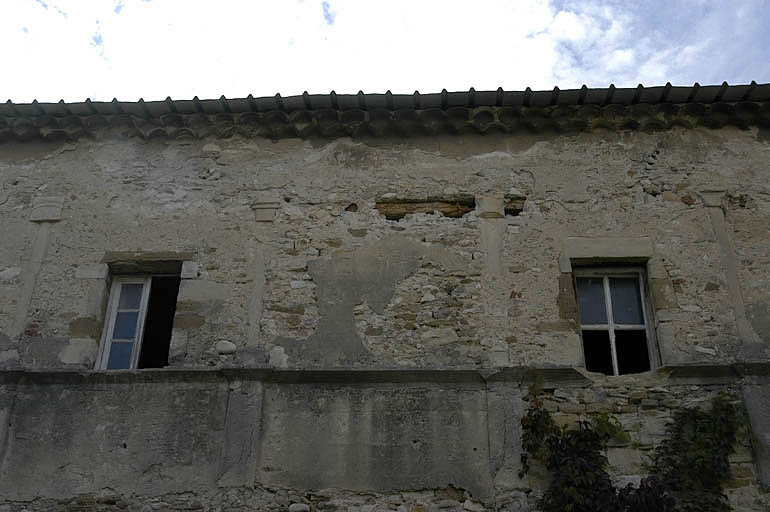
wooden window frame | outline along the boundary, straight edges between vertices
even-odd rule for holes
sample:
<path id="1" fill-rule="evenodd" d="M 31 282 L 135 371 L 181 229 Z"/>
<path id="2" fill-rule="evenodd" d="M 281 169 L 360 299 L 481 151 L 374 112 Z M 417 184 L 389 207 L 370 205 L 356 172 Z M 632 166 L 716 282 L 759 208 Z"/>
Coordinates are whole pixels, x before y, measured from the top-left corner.
<path id="1" fill-rule="evenodd" d="M 645 268 L 635 266 L 593 266 L 593 267 L 573 268 L 574 289 L 578 306 L 580 299 L 577 282 L 577 278 L 601 278 L 603 286 L 605 305 L 606 324 L 583 324 L 582 315 L 578 307 L 579 325 L 584 358 L 585 358 L 585 347 L 583 343 L 583 330 L 607 331 L 609 335 L 612 362 L 613 376 L 628 375 L 619 373 L 615 335 L 616 330 L 633 330 L 645 332 L 646 341 L 649 364 L 651 370 L 659 366 L 659 356 L 651 323 L 651 314 Z M 612 310 L 612 303 L 609 282 L 609 278 L 627 278 L 637 276 L 639 283 L 640 302 L 644 324 L 615 324 Z"/>
<path id="2" fill-rule="evenodd" d="M 110 287 L 110 292 L 106 314 L 106 328 L 103 332 L 95 369 L 100 370 L 107 370 L 110 351 L 113 340 L 112 336 L 114 331 L 116 318 L 119 311 L 118 305 L 122 286 L 126 284 L 143 284 L 138 316 L 137 324 L 129 368 L 108 370 L 115 371 L 137 368 L 142 346 L 143 335 L 152 280 L 152 276 L 122 276 L 113 278 Z"/>

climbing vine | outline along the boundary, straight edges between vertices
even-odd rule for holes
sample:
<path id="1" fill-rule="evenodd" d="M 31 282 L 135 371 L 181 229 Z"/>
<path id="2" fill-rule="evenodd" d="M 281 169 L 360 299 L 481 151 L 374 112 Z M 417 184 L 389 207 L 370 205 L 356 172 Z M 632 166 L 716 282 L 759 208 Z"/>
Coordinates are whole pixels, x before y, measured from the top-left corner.
<path id="1" fill-rule="evenodd" d="M 530 393 L 530 406 L 522 421 L 523 431 L 522 474 L 530 470 L 530 460 L 538 460 L 554 475 L 540 505 L 544 512 L 728 512 L 730 508 L 721 486 L 731 477 L 728 458 L 740 437 L 750 435 L 745 411 L 722 396 L 715 398 L 709 412 L 688 408 L 676 411 L 667 430 L 667 438 L 655 449 L 647 477 L 636 488 L 631 485 L 618 489 L 613 486 L 607 470 L 607 461 L 604 451 L 610 439 L 629 440 L 628 435 L 615 418 L 607 414 L 600 414 L 579 423 L 577 429 L 560 428 L 553 421 L 550 414 L 544 407 L 540 392 L 534 388 Z"/>

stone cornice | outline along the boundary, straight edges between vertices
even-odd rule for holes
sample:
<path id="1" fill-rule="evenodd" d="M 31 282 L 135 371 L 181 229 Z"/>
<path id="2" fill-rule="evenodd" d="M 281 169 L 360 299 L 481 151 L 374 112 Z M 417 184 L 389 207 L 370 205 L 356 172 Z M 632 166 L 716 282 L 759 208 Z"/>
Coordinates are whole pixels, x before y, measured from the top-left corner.
<path id="1" fill-rule="evenodd" d="M 292 370 L 268 368 L 172 369 L 158 369 L 115 371 L 11 370 L 0 371 L 0 385 L 107 385 L 157 383 L 222 383 L 245 380 L 287 384 L 408 384 L 412 383 L 459 384 L 499 384 L 508 383 L 529 384 L 540 381 L 547 386 L 587 386 L 592 385 L 640 387 L 660 386 L 668 384 L 679 385 L 697 383 L 707 385 L 725 384 L 741 381 L 770 381 L 770 363 L 740 363 L 728 365 L 690 365 L 668 366 L 644 374 L 609 377 L 585 372 L 571 367 L 513 367 L 482 370 L 470 369 L 326 369 Z"/>

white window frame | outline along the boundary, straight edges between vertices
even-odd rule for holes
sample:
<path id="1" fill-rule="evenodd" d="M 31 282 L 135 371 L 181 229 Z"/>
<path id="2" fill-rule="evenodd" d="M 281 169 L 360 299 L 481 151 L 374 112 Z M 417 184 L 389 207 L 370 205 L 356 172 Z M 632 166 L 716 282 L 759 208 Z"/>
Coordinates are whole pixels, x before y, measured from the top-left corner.
<path id="1" fill-rule="evenodd" d="M 573 274 L 575 286 L 575 293 L 578 304 L 578 313 L 580 317 L 581 344 L 582 342 L 582 331 L 587 330 L 608 331 L 609 335 L 612 363 L 613 376 L 619 376 L 615 330 L 643 330 L 645 334 L 649 364 L 651 370 L 657 366 L 658 355 L 654 341 L 653 331 L 650 324 L 649 301 L 647 295 L 647 289 L 644 269 L 639 267 L 588 267 L 584 268 L 574 269 Z M 618 324 L 614 322 L 609 282 L 609 278 L 628 278 L 637 275 L 639 283 L 640 302 L 644 324 Z M 606 324 L 583 324 L 582 315 L 579 309 L 580 298 L 577 283 L 577 278 L 587 278 L 601 278 L 603 283 L 605 306 Z M 585 346 L 583 346 L 583 353 L 585 359 Z"/>
<path id="2" fill-rule="evenodd" d="M 106 370 L 109 358 L 116 318 L 117 317 L 120 294 L 124 284 L 143 284 L 136 330 L 129 369 L 137 369 L 139 357 L 141 352 L 145 321 L 147 314 L 147 308 L 150 292 L 152 278 L 145 276 L 132 276 L 130 277 L 114 277 L 111 284 L 106 315 L 106 328 L 103 332 L 95 369 Z M 120 371 L 117 369 L 109 371 Z"/>

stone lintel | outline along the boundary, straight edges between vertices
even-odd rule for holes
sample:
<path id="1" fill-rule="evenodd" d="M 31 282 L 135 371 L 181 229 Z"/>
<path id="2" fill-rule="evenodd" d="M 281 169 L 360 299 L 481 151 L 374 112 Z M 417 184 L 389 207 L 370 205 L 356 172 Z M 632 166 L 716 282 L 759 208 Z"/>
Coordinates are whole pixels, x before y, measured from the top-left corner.
<path id="1" fill-rule="evenodd" d="M 180 274 L 185 261 L 192 261 L 193 254 L 189 252 L 161 251 L 106 251 L 101 263 L 106 263 L 113 275 L 127 275 Z"/>
<path id="2" fill-rule="evenodd" d="M 106 251 L 101 263 L 107 263 L 107 264 L 124 261 L 181 261 L 192 260 L 193 253 L 185 251 L 184 252 L 170 251 Z"/>
<path id="3" fill-rule="evenodd" d="M 571 272 L 574 264 L 586 265 L 591 264 L 616 263 L 643 264 L 653 256 L 653 245 L 650 237 L 613 237 L 609 238 L 597 237 L 567 237 L 564 241 L 564 250 L 559 260 L 560 272 Z"/>

